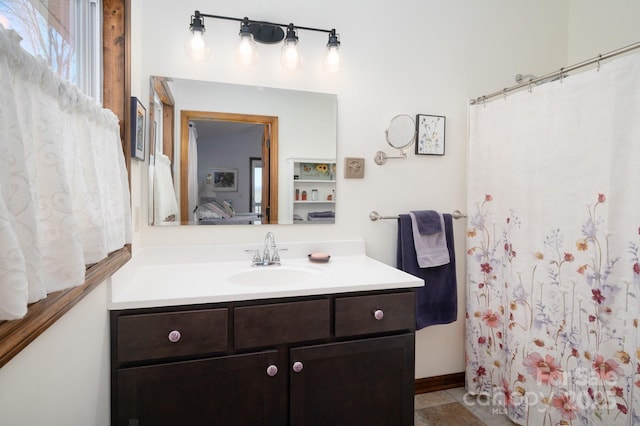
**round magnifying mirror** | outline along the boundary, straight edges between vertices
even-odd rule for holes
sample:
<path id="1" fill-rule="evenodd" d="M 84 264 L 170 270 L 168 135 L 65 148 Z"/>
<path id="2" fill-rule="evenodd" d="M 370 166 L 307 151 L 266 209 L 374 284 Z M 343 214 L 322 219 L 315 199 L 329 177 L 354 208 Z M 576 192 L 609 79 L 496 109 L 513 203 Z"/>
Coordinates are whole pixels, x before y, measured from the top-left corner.
<path id="1" fill-rule="evenodd" d="M 389 145 L 401 151 L 414 143 L 416 136 L 416 129 L 415 120 L 410 116 L 403 113 L 392 118 L 386 131 L 385 132 L 387 141 Z"/>

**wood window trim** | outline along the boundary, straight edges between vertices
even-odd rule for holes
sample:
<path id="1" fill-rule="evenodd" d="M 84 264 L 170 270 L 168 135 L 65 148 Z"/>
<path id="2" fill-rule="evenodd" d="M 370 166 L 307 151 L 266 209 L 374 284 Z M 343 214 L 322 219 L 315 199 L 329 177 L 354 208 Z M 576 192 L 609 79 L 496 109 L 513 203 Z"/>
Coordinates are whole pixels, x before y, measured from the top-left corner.
<path id="1" fill-rule="evenodd" d="M 107 258 L 87 268 L 84 284 L 69 289 L 51 293 L 44 299 L 29 305 L 27 314 L 22 320 L 0 321 L 0 368 L 4 365 L 101 283 L 114 273 L 131 258 L 131 249 L 128 245 L 109 254 Z M 103 57 L 104 75 L 103 106 L 113 111 L 119 119 L 121 124 L 120 130 L 126 164 L 130 179 L 130 141 L 129 122 L 130 102 L 130 0 L 103 0 Z"/>
<path id="2" fill-rule="evenodd" d="M 0 322 L 0 368 L 4 365 L 69 310 L 85 296 L 115 272 L 131 258 L 129 247 L 124 247 L 112 253 L 106 258 L 87 269 L 85 283 L 78 286 L 48 294 L 46 298 L 29 305 L 28 312 L 25 318 L 18 320 Z"/>

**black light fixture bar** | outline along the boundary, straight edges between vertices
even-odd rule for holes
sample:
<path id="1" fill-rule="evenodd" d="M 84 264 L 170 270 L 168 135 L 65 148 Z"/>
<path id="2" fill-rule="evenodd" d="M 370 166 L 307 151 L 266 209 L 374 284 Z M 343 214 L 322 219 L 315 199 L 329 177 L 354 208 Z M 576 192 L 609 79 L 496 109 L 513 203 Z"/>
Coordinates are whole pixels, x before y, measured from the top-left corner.
<path id="1" fill-rule="evenodd" d="M 200 17 L 204 17 L 231 21 L 242 22 L 248 18 L 240 18 L 217 15 L 202 13 L 196 10 L 193 17 L 197 19 Z M 290 24 L 285 24 L 266 21 L 262 21 L 247 19 L 250 24 L 268 25 L 277 26 L 283 28 L 287 28 Z M 335 29 L 330 30 L 319 28 L 300 26 L 293 24 L 293 28 L 296 29 L 312 31 L 327 33 L 335 33 Z"/>
<path id="2" fill-rule="evenodd" d="M 302 63 L 302 58 L 296 46 L 298 41 L 297 30 L 313 31 L 328 34 L 328 41 L 326 45 L 324 64 L 325 71 L 337 72 L 339 68 L 340 58 L 338 50 L 340 46 L 339 36 L 334 29 L 327 29 L 266 21 L 252 20 L 247 17 L 241 18 L 203 13 L 197 9 L 191 17 L 189 28 L 193 36 L 187 48 L 189 56 L 193 59 L 199 61 L 208 56 L 209 49 L 202 37 L 206 31 L 204 18 L 208 18 L 240 22 L 240 40 L 235 54 L 237 63 L 241 65 L 254 65 L 256 55 L 255 42 L 266 44 L 274 44 L 284 41 L 281 56 L 281 64 L 284 69 L 291 70 L 299 68 Z"/>

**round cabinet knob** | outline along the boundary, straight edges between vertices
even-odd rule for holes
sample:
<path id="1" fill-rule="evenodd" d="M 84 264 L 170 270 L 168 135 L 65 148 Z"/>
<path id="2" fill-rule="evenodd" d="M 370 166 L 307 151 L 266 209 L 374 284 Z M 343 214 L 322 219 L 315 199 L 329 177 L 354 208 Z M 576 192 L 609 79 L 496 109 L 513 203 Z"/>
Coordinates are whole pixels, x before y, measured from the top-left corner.
<path id="1" fill-rule="evenodd" d="M 302 362 L 297 361 L 293 363 L 293 367 L 292 368 L 294 372 L 298 373 L 302 371 L 304 367 Z"/>
<path id="2" fill-rule="evenodd" d="M 278 369 L 276 365 L 269 365 L 266 371 L 268 376 L 273 377 L 278 373 Z"/>
<path id="3" fill-rule="evenodd" d="M 373 315 L 376 320 L 382 320 L 384 316 L 384 312 L 382 310 L 378 309 L 379 310 L 375 310 Z"/>
<path id="4" fill-rule="evenodd" d="M 179 341 L 181 337 L 181 333 L 175 329 L 168 334 L 168 340 L 173 343 L 175 343 Z"/>

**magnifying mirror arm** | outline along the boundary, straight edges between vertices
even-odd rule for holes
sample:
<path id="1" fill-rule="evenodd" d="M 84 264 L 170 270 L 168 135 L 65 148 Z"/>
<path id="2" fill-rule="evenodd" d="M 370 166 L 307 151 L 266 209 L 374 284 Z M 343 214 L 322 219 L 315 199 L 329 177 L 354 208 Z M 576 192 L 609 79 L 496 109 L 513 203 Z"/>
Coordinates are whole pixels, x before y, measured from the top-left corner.
<path id="1" fill-rule="evenodd" d="M 374 158 L 374 160 L 376 164 L 381 165 L 385 164 L 388 159 L 406 159 L 407 157 L 406 153 L 401 149 L 400 152 L 401 156 L 388 156 L 385 152 L 381 151 L 377 152 Z"/>

